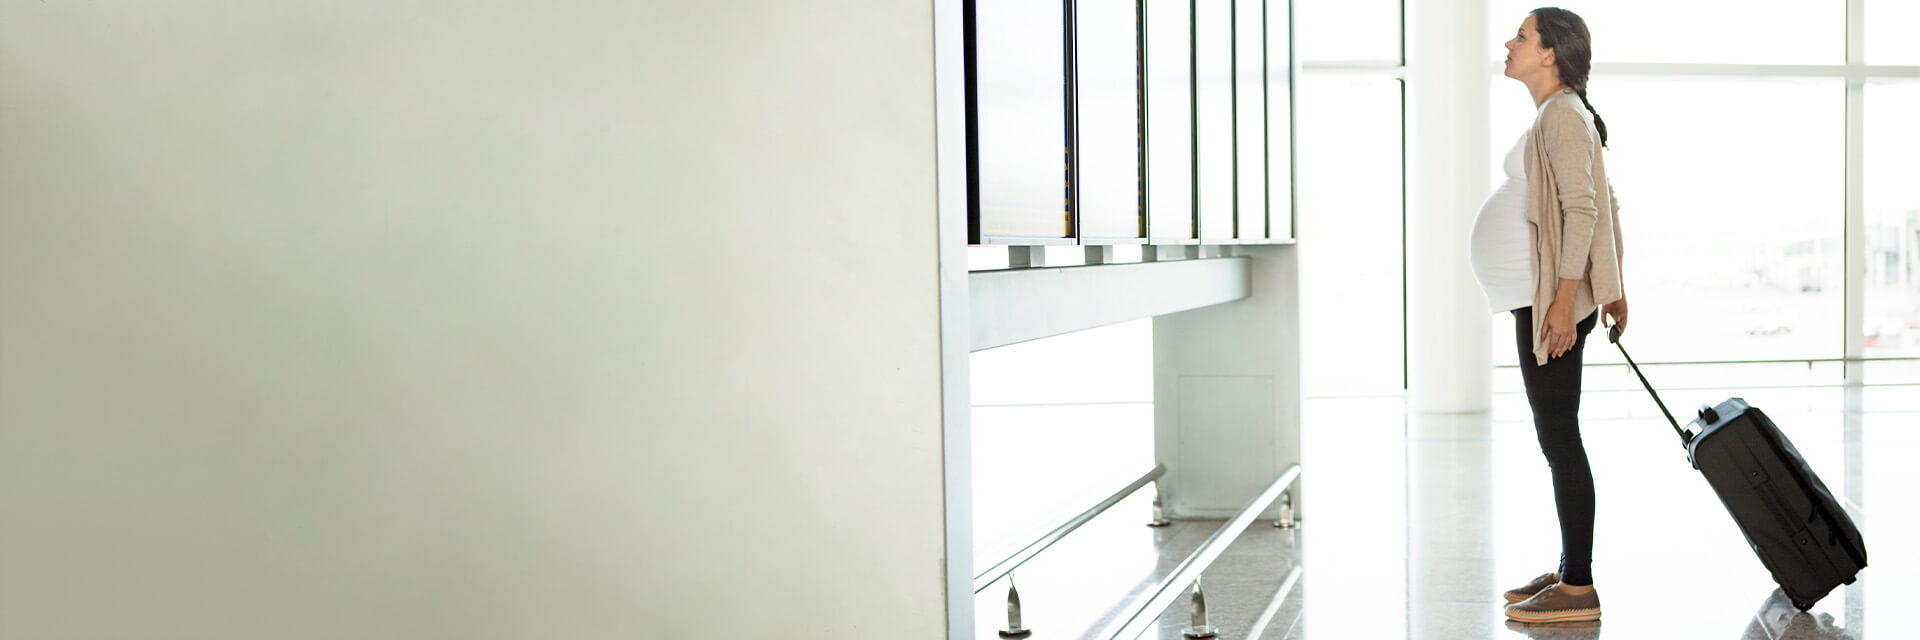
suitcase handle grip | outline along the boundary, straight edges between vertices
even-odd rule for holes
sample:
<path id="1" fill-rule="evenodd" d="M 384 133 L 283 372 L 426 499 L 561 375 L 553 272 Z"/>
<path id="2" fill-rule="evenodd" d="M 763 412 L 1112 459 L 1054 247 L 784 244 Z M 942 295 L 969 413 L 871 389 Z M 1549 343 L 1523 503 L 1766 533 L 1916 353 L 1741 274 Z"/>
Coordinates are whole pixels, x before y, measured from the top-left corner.
<path id="1" fill-rule="evenodd" d="M 1689 446 L 1696 435 L 1687 431 L 1681 427 L 1659 397 L 1657 392 L 1638 368 L 1619 341 L 1621 330 L 1618 324 L 1608 325 L 1608 338 L 1621 352 L 1632 370 L 1652 396 L 1654 400 L 1675 431 L 1681 441 L 1684 448 Z"/>

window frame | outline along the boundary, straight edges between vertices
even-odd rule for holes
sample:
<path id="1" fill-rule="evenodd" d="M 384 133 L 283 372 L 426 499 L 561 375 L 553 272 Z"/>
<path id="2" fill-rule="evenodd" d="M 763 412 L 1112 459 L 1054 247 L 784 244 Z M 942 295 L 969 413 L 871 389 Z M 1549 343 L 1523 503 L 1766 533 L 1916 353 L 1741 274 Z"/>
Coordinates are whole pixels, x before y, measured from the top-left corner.
<path id="1" fill-rule="evenodd" d="M 1712 78 L 1748 80 L 1769 80 L 1815 78 L 1840 80 L 1844 83 L 1845 99 L 1843 262 L 1844 300 L 1842 338 L 1837 357 L 1816 357 L 1767 360 L 1682 360 L 1670 364 L 1796 363 L 1842 363 L 1843 385 L 1863 384 L 1866 362 L 1920 360 L 1920 356 L 1865 356 L 1865 270 L 1854 268 L 1867 258 L 1865 206 L 1865 86 L 1870 82 L 1920 82 L 1920 65 L 1866 65 L 1866 0 L 1848 0 L 1846 4 L 1846 55 L 1844 64 L 1820 65 L 1619 62 L 1593 64 L 1593 75 L 1624 79 Z"/>

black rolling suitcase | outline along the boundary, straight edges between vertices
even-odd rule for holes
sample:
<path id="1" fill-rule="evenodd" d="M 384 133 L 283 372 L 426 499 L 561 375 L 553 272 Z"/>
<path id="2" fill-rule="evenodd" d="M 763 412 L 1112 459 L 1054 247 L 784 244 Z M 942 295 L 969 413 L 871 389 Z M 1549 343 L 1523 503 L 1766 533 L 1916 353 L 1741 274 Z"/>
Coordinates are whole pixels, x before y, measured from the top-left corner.
<path id="1" fill-rule="evenodd" d="M 1680 437 L 1694 467 L 1702 473 L 1734 519 L 1758 557 L 1795 606 L 1805 611 L 1839 585 L 1851 584 L 1866 563 L 1866 550 L 1859 529 L 1820 479 L 1812 471 L 1794 446 L 1764 413 L 1736 397 L 1700 411 L 1698 417 L 1683 430 L 1629 357 L 1629 365 L 1647 388 Z M 1609 340 L 1618 346 L 1618 327 L 1609 330 Z"/>

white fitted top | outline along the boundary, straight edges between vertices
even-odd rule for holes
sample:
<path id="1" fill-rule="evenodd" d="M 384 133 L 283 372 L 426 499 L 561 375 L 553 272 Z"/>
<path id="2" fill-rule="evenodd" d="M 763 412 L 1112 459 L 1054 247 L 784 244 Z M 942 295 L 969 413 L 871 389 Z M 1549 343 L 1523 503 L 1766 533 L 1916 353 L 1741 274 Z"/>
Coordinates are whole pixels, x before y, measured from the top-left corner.
<path id="1" fill-rule="evenodd" d="M 1535 280 L 1530 256 L 1533 246 L 1531 225 L 1526 214 L 1528 190 L 1523 164 L 1523 151 L 1530 134 L 1523 134 L 1501 162 L 1505 179 L 1486 200 L 1477 217 L 1470 235 L 1470 259 L 1474 274 L 1482 287 L 1492 312 L 1497 314 L 1532 305 Z"/>

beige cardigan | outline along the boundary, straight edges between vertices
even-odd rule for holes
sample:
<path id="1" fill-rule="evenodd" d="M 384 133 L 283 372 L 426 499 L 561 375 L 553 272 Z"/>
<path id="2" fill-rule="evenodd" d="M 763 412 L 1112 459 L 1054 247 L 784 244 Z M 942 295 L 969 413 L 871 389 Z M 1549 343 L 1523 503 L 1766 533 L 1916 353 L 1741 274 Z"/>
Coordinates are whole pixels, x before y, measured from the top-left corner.
<path id="1" fill-rule="evenodd" d="M 1527 216 L 1533 227 L 1533 249 L 1530 260 L 1535 274 L 1532 321 L 1533 351 L 1538 366 L 1547 364 L 1550 352 L 1540 332 L 1561 278 L 1584 280 L 1575 291 L 1574 312 L 1576 320 L 1582 320 L 1596 307 L 1624 298 L 1620 264 L 1623 253 L 1617 210 L 1619 205 L 1606 175 L 1598 132 L 1587 118 L 1587 110 L 1575 92 L 1564 89 L 1548 97 L 1536 119 L 1525 154 L 1525 171 L 1529 189 Z M 1603 185 L 1609 190 L 1606 198 L 1598 198 L 1597 189 Z"/>

